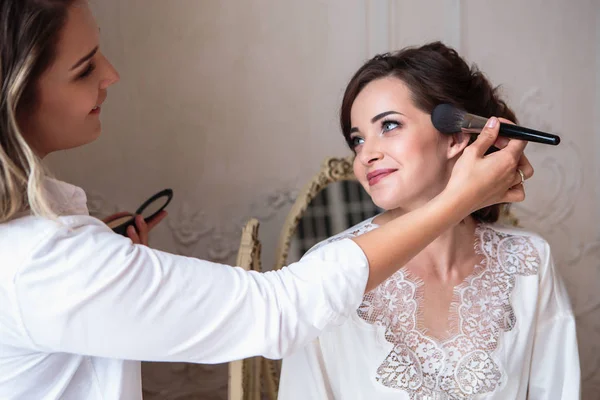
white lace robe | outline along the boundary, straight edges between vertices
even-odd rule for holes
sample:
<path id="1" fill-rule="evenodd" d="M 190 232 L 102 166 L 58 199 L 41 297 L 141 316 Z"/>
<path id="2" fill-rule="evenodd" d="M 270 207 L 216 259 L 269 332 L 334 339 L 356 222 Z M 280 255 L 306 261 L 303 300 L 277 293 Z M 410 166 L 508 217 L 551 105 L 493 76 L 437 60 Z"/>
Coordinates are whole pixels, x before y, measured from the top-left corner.
<path id="1" fill-rule="evenodd" d="M 538 236 L 521 230 L 482 224 L 476 230 L 475 249 L 481 260 L 472 274 L 454 289 L 454 299 L 450 307 L 450 330 L 447 337 L 438 340 L 428 335 L 422 324 L 420 308 L 423 297 L 423 283 L 402 269 L 374 290 L 364 296 L 363 302 L 354 315 L 341 325 L 329 330 L 304 349 L 284 359 L 279 394 L 280 400 L 329 399 L 392 399 L 396 400 L 455 399 L 557 399 L 574 400 L 579 398 L 580 371 L 574 318 L 564 284 L 555 271 L 548 243 Z M 377 227 L 370 219 L 326 241 L 327 242 L 358 235 Z"/>

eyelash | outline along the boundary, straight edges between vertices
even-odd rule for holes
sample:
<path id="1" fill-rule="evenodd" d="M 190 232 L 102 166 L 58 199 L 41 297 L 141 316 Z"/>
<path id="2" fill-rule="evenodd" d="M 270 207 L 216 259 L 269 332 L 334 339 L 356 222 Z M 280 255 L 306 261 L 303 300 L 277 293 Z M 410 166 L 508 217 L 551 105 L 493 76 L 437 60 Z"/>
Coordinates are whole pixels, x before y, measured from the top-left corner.
<path id="1" fill-rule="evenodd" d="M 386 130 L 389 131 L 393 130 L 397 128 L 401 128 L 402 126 L 402 125 L 399 121 L 391 120 L 383 120 L 381 123 L 382 133 L 385 129 L 385 126 L 388 124 L 395 124 L 396 126 L 396 127 Z"/>
<path id="2" fill-rule="evenodd" d="M 361 138 L 357 136 L 353 136 L 355 137 L 350 138 L 350 146 L 353 151 L 355 151 L 356 147 L 359 146 L 359 143 L 357 143 L 357 140 L 361 139 Z"/>
<path id="3" fill-rule="evenodd" d="M 83 79 L 89 76 L 95 70 L 96 66 L 94 63 L 90 62 L 85 70 L 79 74 L 77 78 L 79 79 Z"/>
<path id="4" fill-rule="evenodd" d="M 381 131 L 382 133 L 391 131 L 395 129 L 401 128 L 403 125 L 399 121 L 391 120 L 383 120 L 381 123 Z M 350 138 L 350 146 L 353 151 L 356 147 L 360 145 L 360 144 L 355 142 L 358 142 L 356 141 L 362 139 L 361 137 L 357 136 Z M 386 131 L 385 126 L 390 124 L 392 124 L 396 125 L 395 127 L 387 129 Z"/>

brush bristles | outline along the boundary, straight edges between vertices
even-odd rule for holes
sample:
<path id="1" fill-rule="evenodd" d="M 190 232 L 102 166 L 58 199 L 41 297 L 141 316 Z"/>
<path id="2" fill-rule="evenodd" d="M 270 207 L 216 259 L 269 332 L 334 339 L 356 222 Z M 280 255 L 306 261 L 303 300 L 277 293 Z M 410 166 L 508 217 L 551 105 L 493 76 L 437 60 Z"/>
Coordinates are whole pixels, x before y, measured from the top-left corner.
<path id="1" fill-rule="evenodd" d="M 452 134 L 461 131 L 464 118 L 465 112 L 449 104 L 440 104 L 433 109 L 431 116 L 432 123 L 437 130 L 445 134 Z"/>

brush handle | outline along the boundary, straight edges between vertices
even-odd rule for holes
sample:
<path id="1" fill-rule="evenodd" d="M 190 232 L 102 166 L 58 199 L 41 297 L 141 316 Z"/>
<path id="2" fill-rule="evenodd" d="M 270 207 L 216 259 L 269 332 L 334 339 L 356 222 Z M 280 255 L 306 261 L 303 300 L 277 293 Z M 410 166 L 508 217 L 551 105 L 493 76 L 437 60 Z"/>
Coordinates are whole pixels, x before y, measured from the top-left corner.
<path id="1" fill-rule="evenodd" d="M 552 145 L 557 145 L 561 142 L 559 136 L 543 132 L 520 126 L 500 122 L 499 135 L 505 137 L 515 139 Z"/>

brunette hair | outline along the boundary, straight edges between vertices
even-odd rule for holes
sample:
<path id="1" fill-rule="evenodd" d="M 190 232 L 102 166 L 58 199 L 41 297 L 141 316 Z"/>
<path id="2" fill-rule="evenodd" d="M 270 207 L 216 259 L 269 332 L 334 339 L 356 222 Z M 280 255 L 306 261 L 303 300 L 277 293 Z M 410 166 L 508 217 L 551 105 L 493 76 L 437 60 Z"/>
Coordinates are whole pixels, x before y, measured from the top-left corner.
<path id="1" fill-rule="evenodd" d="M 431 113 L 438 104 L 447 103 L 471 113 L 487 117 L 502 117 L 517 123 L 515 114 L 499 96 L 498 87 L 494 87 L 475 65 L 471 67 L 461 58 L 455 50 L 438 41 L 418 47 L 408 47 L 392 53 L 380 54 L 367 61 L 354 75 L 347 86 L 342 101 L 340 116 L 341 130 L 348 144 L 352 149 L 351 130 L 351 108 L 357 96 L 368 83 L 381 78 L 394 77 L 403 81 L 410 89 L 415 106 L 426 113 Z M 477 221 L 493 223 L 498 220 L 503 206 L 508 208 L 508 205 L 493 205 L 476 211 L 472 215 Z"/>

